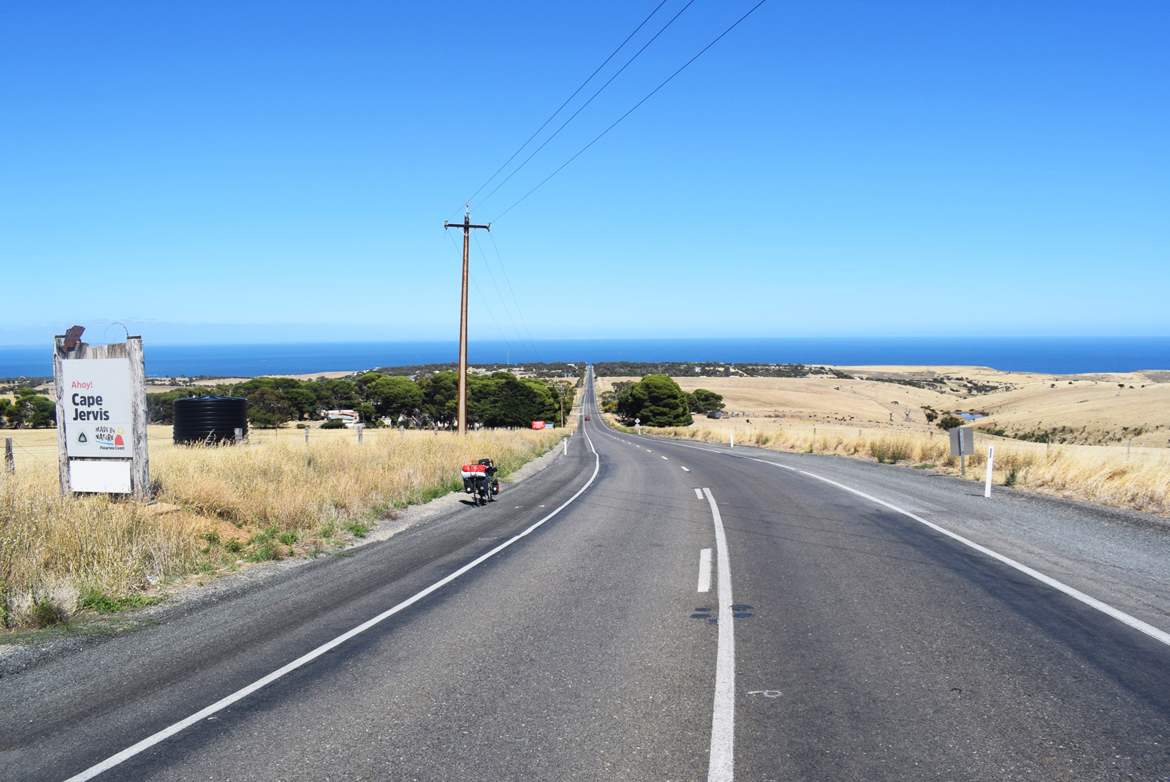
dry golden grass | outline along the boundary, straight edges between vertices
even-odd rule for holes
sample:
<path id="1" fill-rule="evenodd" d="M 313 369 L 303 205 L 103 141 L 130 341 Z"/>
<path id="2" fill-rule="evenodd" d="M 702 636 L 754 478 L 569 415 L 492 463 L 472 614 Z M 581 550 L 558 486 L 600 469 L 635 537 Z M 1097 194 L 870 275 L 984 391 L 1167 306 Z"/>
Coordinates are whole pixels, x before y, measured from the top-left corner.
<path id="1" fill-rule="evenodd" d="M 1170 449 L 1164 447 L 1170 434 L 1170 384 L 1165 373 L 1058 376 L 965 367 L 845 367 L 860 380 L 818 376 L 806 378 L 675 378 L 684 391 L 702 387 L 723 395 L 727 411 L 737 415 L 720 419 L 697 418 L 693 426 L 645 432 L 726 444 L 734 432 L 735 442 L 786 451 L 828 453 L 929 467 L 958 474 L 958 460 L 949 456 L 949 439 L 926 419 L 923 404 L 943 413 L 975 410 L 989 413 L 976 424 L 983 428 L 1003 428 L 1012 433 L 1049 431 L 1058 427 L 1070 443 L 1051 445 L 979 434 L 977 454 L 968 459 L 968 478 L 983 481 L 987 446 L 995 444 L 993 482 L 1063 497 L 1170 516 Z M 948 378 L 945 390 L 934 390 L 874 379 L 918 380 Z M 611 388 L 614 381 L 630 378 L 601 378 L 597 385 L 597 393 Z M 971 391 L 975 385 L 998 388 L 982 394 Z"/>
<path id="2" fill-rule="evenodd" d="M 724 396 L 727 411 L 737 413 L 737 419 L 703 422 L 712 427 L 742 426 L 739 418 L 764 423 L 766 419 L 887 428 L 920 433 L 932 429 L 922 408 L 927 405 L 940 413 L 975 411 L 988 414 L 977 422 L 980 428 L 1005 430 L 1012 435 L 1053 431 L 1070 444 L 1128 444 L 1151 447 L 1167 446 L 1170 436 L 1170 373 L 1156 372 L 1059 376 L 1033 373 L 1004 372 L 978 367 L 839 367 L 855 377 L 814 376 L 802 378 L 694 377 L 674 378 L 685 391 L 703 387 Z M 599 378 L 597 392 L 611 389 L 614 381 L 631 378 Z M 920 388 L 904 382 L 940 381 L 942 387 Z M 992 392 L 973 392 L 975 387 L 996 387 Z"/>
<path id="3" fill-rule="evenodd" d="M 1046 494 L 1170 517 L 1170 453 L 1163 449 L 1111 446 L 1055 446 L 983 436 L 977 442 L 976 454 L 967 458 L 967 479 L 984 481 L 988 445 L 994 445 L 992 482 L 998 485 L 1008 485 Z M 643 433 L 707 442 L 728 443 L 757 446 L 780 451 L 834 454 L 934 469 L 945 473 L 960 475 L 959 459 L 950 456 L 948 437 L 942 434 L 888 431 L 795 423 L 783 425 L 770 424 L 745 426 L 742 420 L 737 428 L 700 426 L 667 428 L 642 428 Z"/>
<path id="4" fill-rule="evenodd" d="M 333 546 L 352 535 L 361 536 L 381 516 L 461 487 L 458 465 L 490 456 L 505 475 L 553 446 L 563 432 L 484 431 L 461 438 L 449 433 L 367 429 L 359 446 L 356 430 L 312 430 L 308 445 L 299 429 L 253 432 L 248 445 L 217 447 L 176 447 L 170 441 L 170 427 L 150 427 L 151 475 L 159 489 L 158 504 L 147 506 L 95 496 L 61 497 L 58 484 L 55 431 L 6 431 L 16 441 L 16 475 L 0 475 L 0 615 L 4 628 L 22 628 L 70 615 L 96 596 L 113 601 L 190 574 L 210 576 L 249 561 L 263 561 Z"/>

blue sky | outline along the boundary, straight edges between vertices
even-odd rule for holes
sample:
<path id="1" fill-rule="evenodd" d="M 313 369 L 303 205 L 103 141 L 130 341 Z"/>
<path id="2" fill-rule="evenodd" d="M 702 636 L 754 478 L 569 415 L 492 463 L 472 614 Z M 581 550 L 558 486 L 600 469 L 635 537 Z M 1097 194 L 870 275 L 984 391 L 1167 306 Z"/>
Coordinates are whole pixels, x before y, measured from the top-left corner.
<path id="1" fill-rule="evenodd" d="M 697 0 L 559 135 L 486 201 L 498 178 L 472 202 L 472 221 L 494 225 L 472 239 L 472 339 L 892 335 L 1168 335 L 1170 279 L 1170 4 L 1159 2 L 768 2 L 526 200 L 512 206 L 753 6 L 756 0 Z M 114 320 L 154 343 L 452 339 L 458 336 L 460 233 L 442 229 L 444 219 L 462 220 L 462 205 L 658 4 L 604 1 L 591 3 L 135 2 L 4 3 L 0 11 L 0 345 L 43 344 L 75 322 L 96 342 L 120 339 Z M 519 162 L 686 4 L 670 0 L 525 152 Z"/>

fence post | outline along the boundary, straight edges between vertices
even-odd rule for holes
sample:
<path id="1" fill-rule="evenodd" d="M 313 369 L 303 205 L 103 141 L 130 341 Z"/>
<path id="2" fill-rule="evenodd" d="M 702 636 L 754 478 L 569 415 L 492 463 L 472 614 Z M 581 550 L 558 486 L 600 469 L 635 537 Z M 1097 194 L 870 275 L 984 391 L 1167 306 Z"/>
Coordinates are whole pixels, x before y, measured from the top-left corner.
<path id="1" fill-rule="evenodd" d="M 304 432 L 304 436 L 305 444 L 308 445 L 309 439 L 309 428 L 308 424 L 306 424 Z"/>
<path id="2" fill-rule="evenodd" d="M 243 432 L 242 428 L 236 427 L 238 428 L 234 428 L 234 443 L 238 445 L 242 443 L 244 438 Z"/>
<path id="3" fill-rule="evenodd" d="M 357 426 L 358 440 L 358 445 L 362 444 L 363 440 L 363 433 L 364 425 L 358 422 Z"/>
<path id="4" fill-rule="evenodd" d="M 5 445 L 5 454 L 4 458 L 5 464 L 5 469 L 7 473 L 12 474 L 16 473 L 15 472 L 13 446 L 13 438 L 6 438 Z"/>

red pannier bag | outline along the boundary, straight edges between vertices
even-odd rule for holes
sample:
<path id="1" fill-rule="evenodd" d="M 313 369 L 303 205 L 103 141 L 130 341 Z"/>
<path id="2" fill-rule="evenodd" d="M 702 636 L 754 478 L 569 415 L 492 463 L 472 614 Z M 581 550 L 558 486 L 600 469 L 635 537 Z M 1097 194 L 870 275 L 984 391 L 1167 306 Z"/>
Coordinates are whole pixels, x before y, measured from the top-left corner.
<path id="1" fill-rule="evenodd" d="M 477 464 L 472 465 L 464 464 L 461 468 L 461 476 L 464 478 L 486 477 L 486 466 Z"/>

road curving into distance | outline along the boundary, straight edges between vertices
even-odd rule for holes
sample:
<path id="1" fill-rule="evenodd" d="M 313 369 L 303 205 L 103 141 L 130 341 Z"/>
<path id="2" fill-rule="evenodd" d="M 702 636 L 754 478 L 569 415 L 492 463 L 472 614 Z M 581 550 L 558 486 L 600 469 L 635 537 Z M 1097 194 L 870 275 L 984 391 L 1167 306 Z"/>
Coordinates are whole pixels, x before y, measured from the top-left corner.
<path id="1" fill-rule="evenodd" d="M 983 499 L 982 486 L 909 470 L 832 458 L 659 440 L 604 428 L 590 390 L 583 403 L 590 417 L 553 465 L 484 508 L 458 507 L 385 541 L 294 569 L 272 584 L 0 680 L 0 777 L 5 779 L 288 780 L 863 780 L 1170 779 L 1170 647 L 1157 635 L 1170 627 L 1170 560 L 1167 533 L 1144 517 L 1004 491 Z"/>

